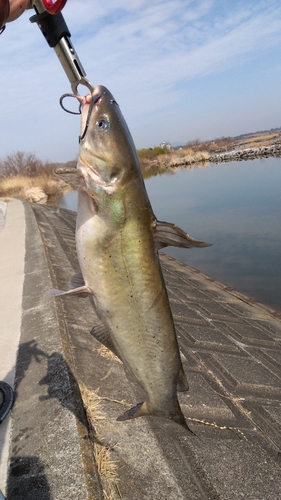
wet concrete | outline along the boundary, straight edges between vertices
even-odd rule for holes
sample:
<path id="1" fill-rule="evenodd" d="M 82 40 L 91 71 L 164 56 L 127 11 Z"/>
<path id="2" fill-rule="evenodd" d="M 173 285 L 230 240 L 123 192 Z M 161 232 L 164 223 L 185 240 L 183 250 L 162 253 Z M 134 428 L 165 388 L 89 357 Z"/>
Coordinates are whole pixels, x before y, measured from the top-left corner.
<path id="1" fill-rule="evenodd" d="M 191 436 L 177 424 L 154 417 L 141 418 L 120 423 L 115 419 L 128 408 L 143 400 L 140 389 L 116 357 L 108 359 L 109 354 L 89 332 L 97 320 L 90 298 L 69 297 L 49 299 L 47 293 L 50 288 L 67 289 L 69 278 L 79 270 L 74 241 L 75 213 L 65 210 L 25 203 L 26 219 L 26 263 L 23 299 L 22 331 L 17 366 L 17 399 L 12 413 L 13 425 L 10 471 L 8 485 L 8 499 L 24 498 L 57 499 L 63 498 L 88 499 L 103 498 L 102 489 L 113 498 L 132 499 L 255 500 L 259 499 L 276 500 L 280 498 L 281 478 L 281 322 L 278 314 L 189 267 L 161 254 L 161 261 L 177 330 L 184 366 L 190 385 L 190 392 L 179 395 L 180 403 L 188 423 L 197 436 Z M 112 478 L 98 474 L 94 456 L 97 450 L 108 451 L 116 467 Z M 22 491 L 29 492 L 29 496 L 17 496 Z"/>

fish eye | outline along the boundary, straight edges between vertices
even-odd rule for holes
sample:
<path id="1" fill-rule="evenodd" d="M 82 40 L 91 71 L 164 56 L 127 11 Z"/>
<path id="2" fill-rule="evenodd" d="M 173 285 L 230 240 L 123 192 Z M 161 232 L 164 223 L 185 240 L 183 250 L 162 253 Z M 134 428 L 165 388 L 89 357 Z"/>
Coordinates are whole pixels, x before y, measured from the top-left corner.
<path id="1" fill-rule="evenodd" d="M 110 126 L 110 125 L 109 121 L 105 118 L 101 118 L 97 121 L 97 125 L 101 131 L 105 132 L 109 130 Z"/>

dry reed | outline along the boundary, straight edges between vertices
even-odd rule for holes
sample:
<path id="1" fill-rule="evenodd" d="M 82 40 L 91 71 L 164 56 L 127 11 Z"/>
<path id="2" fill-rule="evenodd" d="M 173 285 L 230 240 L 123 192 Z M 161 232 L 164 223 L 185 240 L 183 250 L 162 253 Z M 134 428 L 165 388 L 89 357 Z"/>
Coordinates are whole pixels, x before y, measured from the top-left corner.
<path id="1" fill-rule="evenodd" d="M 30 202 L 34 202 L 43 204 L 46 203 L 50 203 L 63 195 L 63 193 L 69 191 L 71 188 L 61 180 L 44 173 L 42 173 L 32 177 L 21 175 L 13 175 L 0 178 L 0 197 L 18 197 Z"/>
<path id="2" fill-rule="evenodd" d="M 103 439 L 99 435 L 99 439 L 96 439 L 93 444 L 95 461 L 97 466 L 98 471 L 103 490 L 104 496 L 106 500 L 115 500 L 116 498 L 120 498 L 120 494 L 118 485 L 119 481 L 118 474 L 118 463 L 112 459 L 112 451 L 110 445 L 102 443 Z M 106 415 L 102 408 L 102 402 L 104 398 L 98 395 L 98 388 L 96 391 L 88 389 L 85 385 L 81 385 L 80 388 L 81 394 L 89 423 L 95 429 L 97 428 L 99 423 L 106 419 Z"/>

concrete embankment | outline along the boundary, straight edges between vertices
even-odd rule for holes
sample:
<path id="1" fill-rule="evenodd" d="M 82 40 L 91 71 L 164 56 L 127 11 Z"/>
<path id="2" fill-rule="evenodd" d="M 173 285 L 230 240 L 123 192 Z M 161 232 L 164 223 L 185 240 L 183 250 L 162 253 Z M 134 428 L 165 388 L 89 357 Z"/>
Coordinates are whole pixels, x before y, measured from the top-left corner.
<path id="1" fill-rule="evenodd" d="M 262 157 L 281 156 L 281 143 L 276 145 L 271 146 L 256 148 L 250 148 L 234 151 L 225 152 L 217 154 L 210 156 L 208 161 L 214 163 L 237 161 L 256 159 L 257 158 Z"/>
<path id="2" fill-rule="evenodd" d="M 9 468 L 6 492 L 7 500 L 101 500 L 105 498 L 129 500 L 135 499 L 188 500 L 279 499 L 281 488 L 281 324 L 280 315 L 205 275 L 162 254 L 161 262 L 173 312 L 184 366 L 190 385 L 188 393 L 179 393 L 180 403 L 186 418 L 196 436 L 190 436 L 180 425 L 154 416 L 119 423 L 116 418 L 130 407 L 143 400 L 141 391 L 119 359 L 89 333 L 99 323 L 90 298 L 63 297 L 55 299 L 47 297 L 49 288 L 67 289 L 70 277 L 79 270 L 75 247 L 75 212 L 25 203 L 25 262 L 22 304 L 17 307 L 22 315 L 20 340 L 16 368 L 16 401 L 11 414 L 12 430 L 10 435 Z M 8 204 L 6 216 L 11 230 L 16 221 L 16 214 Z M 13 242 L 0 247 L 0 254 L 13 255 Z M 13 272 L 14 264 L 12 258 L 5 272 Z M 9 228 L 4 226 L 1 235 Z"/>

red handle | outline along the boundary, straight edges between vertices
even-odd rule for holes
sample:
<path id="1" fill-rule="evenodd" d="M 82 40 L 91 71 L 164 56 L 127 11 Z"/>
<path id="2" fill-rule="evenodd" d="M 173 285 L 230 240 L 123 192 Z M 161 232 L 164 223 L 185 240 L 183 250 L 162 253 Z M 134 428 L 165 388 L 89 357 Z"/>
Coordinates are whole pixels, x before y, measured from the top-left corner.
<path id="1" fill-rule="evenodd" d="M 50 0 L 43 0 L 43 2 L 44 6 L 48 13 L 53 14 L 57 14 L 61 12 L 65 5 L 67 0 L 54 0 L 56 1 Z"/>

